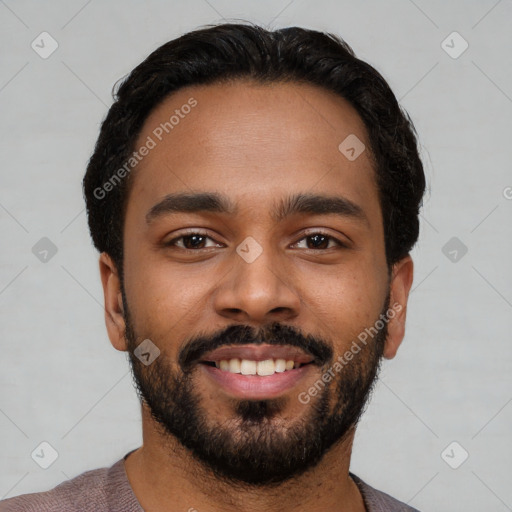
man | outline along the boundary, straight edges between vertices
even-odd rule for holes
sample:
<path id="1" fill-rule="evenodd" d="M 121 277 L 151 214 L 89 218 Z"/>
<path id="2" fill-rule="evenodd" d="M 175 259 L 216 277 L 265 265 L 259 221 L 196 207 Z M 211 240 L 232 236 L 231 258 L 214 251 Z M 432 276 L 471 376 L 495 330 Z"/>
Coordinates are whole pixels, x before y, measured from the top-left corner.
<path id="1" fill-rule="evenodd" d="M 83 182 L 91 236 L 98 251 L 108 334 L 114 348 L 128 352 L 142 408 L 143 444 L 110 467 L 89 471 L 45 493 L 24 495 L 2 502 L 0 510 L 103 511 L 299 511 L 320 512 L 402 511 L 415 510 L 368 485 L 349 470 L 355 428 L 375 382 L 382 358 L 393 358 L 403 338 L 408 297 L 413 277 L 413 263 L 409 254 L 418 237 L 418 215 L 426 183 L 413 125 L 378 71 L 356 58 L 348 45 L 334 36 L 300 28 L 267 31 L 254 25 L 223 24 L 191 32 L 158 48 L 123 81 L 103 125 Z"/>

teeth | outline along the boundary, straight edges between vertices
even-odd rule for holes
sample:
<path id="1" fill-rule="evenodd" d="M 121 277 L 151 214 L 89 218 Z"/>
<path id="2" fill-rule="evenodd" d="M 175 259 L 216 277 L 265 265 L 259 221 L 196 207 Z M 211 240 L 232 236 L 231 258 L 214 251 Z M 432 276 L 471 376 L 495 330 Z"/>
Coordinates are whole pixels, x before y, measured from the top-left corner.
<path id="1" fill-rule="evenodd" d="M 257 364 L 257 374 L 261 376 L 265 376 L 274 374 L 275 372 L 275 365 L 273 359 L 267 359 L 269 360 L 259 361 Z"/>
<path id="2" fill-rule="evenodd" d="M 241 363 L 239 359 L 238 358 L 234 358 L 229 361 L 229 367 L 228 371 L 229 371 L 232 373 L 241 373 Z"/>
<path id="3" fill-rule="evenodd" d="M 241 371 L 241 374 L 246 375 L 255 375 L 257 371 L 257 362 L 252 360 L 241 359 L 241 363 L 240 367 Z"/>
<path id="4" fill-rule="evenodd" d="M 276 359 L 275 362 L 275 371 L 278 372 L 284 372 L 286 369 L 286 360 L 284 359 Z"/>
<path id="5" fill-rule="evenodd" d="M 272 375 L 277 372 L 280 373 L 300 367 L 300 363 L 297 363 L 292 360 L 278 359 L 269 359 L 261 361 L 234 358 L 229 360 L 222 360 L 215 363 L 216 367 L 223 371 L 227 371 L 231 373 L 240 373 L 243 375 L 250 375 L 267 376 Z"/>

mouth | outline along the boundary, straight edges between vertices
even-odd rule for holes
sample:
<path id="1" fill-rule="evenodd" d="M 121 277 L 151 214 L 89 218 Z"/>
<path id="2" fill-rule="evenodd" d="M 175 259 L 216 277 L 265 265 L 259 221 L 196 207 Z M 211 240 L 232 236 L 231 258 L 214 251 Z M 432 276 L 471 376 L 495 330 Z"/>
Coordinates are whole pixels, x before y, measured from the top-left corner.
<path id="1" fill-rule="evenodd" d="M 312 362 L 302 363 L 292 360 L 286 360 L 281 358 L 275 359 L 268 359 L 260 361 L 246 359 L 232 358 L 228 360 L 226 358 L 219 361 L 201 361 L 201 364 L 217 368 L 223 371 L 236 374 L 247 375 L 269 376 L 277 373 L 281 373 L 295 369 L 300 368 L 305 365 L 312 364 Z"/>
<path id="2" fill-rule="evenodd" d="M 316 365 L 314 357 L 296 347 L 281 345 L 245 345 L 243 346 L 225 346 L 206 354 L 199 362 L 201 367 L 206 374 L 229 395 L 239 398 L 254 399 L 272 398 L 292 389 Z"/>
<path id="3" fill-rule="evenodd" d="M 314 363 L 314 357 L 299 348 L 287 345 L 273 345 L 265 344 L 259 345 L 249 344 L 240 346 L 225 346 L 207 353 L 200 362 L 207 365 L 218 368 L 222 371 L 238 374 L 247 375 L 269 376 L 277 373 L 281 373 L 302 367 L 303 366 Z"/>

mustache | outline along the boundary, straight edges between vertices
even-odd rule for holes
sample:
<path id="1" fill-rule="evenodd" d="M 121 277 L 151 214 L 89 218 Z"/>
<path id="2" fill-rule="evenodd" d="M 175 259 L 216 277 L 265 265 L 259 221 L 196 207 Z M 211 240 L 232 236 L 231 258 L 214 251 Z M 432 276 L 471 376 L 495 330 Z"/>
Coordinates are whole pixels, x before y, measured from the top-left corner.
<path id="1" fill-rule="evenodd" d="M 194 365 L 199 362 L 206 353 L 226 345 L 266 344 L 275 345 L 290 345 L 301 349 L 309 355 L 314 358 L 314 363 L 321 366 L 330 362 L 333 357 L 333 350 L 327 342 L 311 335 L 303 335 L 298 329 L 275 322 L 265 327 L 257 329 L 244 325 L 233 325 L 216 333 L 208 335 L 200 335 L 192 339 L 181 348 L 178 355 L 178 362 L 183 371 L 187 371 Z"/>

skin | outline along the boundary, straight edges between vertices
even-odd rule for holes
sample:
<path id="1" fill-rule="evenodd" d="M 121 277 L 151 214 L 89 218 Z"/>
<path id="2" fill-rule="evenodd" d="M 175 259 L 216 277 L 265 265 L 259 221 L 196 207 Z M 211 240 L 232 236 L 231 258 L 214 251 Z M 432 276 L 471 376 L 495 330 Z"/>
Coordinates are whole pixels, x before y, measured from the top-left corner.
<path id="1" fill-rule="evenodd" d="M 199 104 L 137 165 L 127 207 L 124 230 L 124 265 L 126 293 L 136 332 L 159 342 L 159 349 L 175 362 L 179 348 L 193 333 L 214 331 L 237 323 L 259 326 L 276 320 L 331 341 L 335 358 L 344 353 L 358 334 L 377 319 L 390 286 L 390 304 L 399 303 L 403 308 L 389 322 L 384 357 L 393 359 L 404 336 L 408 296 L 413 278 L 413 263 L 409 255 L 393 266 L 390 278 L 386 263 L 382 215 L 372 165 L 366 150 L 353 162 L 340 153 L 337 146 L 350 134 L 354 134 L 370 148 L 364 124 L 354 108 L 339 96 L 314 86 L 293 84 L 258 85 L 241 81 L 231 84 L 186 87 L 170 96 L 151 113 L 143 127 L 136 147 L 141 146 L 154 129 L 193 96 Z M 278 491 L 267 489 L 237 489 L 211 477 L 176 440 L 163 439 L 144 404 L 142 408 L 143 446 L 130 455 L 124 464 L 137 500 L 150 511 L 188 510 L 192 507 L 200 512 L 273 510 L 288 511 L 365 511 L 362 497 L 348 474 L 354 431 L 341 443 L 334 446 L 311 472 L 281 485 Z M 342 196 L 361 206 L 368 222 L 331 215 L 299 214 L 276 224 L 269 215 L 273 203 L 290 194 L 303 192 Z M 170 192 L 215 191 L 227 195 L 240 208 L 237 216 L 213 213 L 166 215 L 146 225 L 147 211 Z M 119 274 L 109 255 L 102 252 L 99 263 L 104 292 L 106 325 L 111 343 L 118 350 L 127 351 Z M 224 422 L 234 415 L 227 396 L 216 391 L 206 376 L 197 373 L 194 382 L 210 418 Z M 207 248 L 188 254 L 181 248 L 162 247 L 162 243 L 181 235 L 184 227 L 208 231 Z M 305 228 L 317 228 L 349 245 L 345 249 L 330 241 L 329 248 L 308 248 Z M 262 246 L 263 253 L 250 265 L 237 254 L 236 247 L 249 235 Z M 309 406 L 291 398 L 280 420 L 286 423 L 306 415 Z M 306 376 L 300 388 L 289 392 L 291 397 L 312 385 L 322 374 L 318 366 Z"/>

